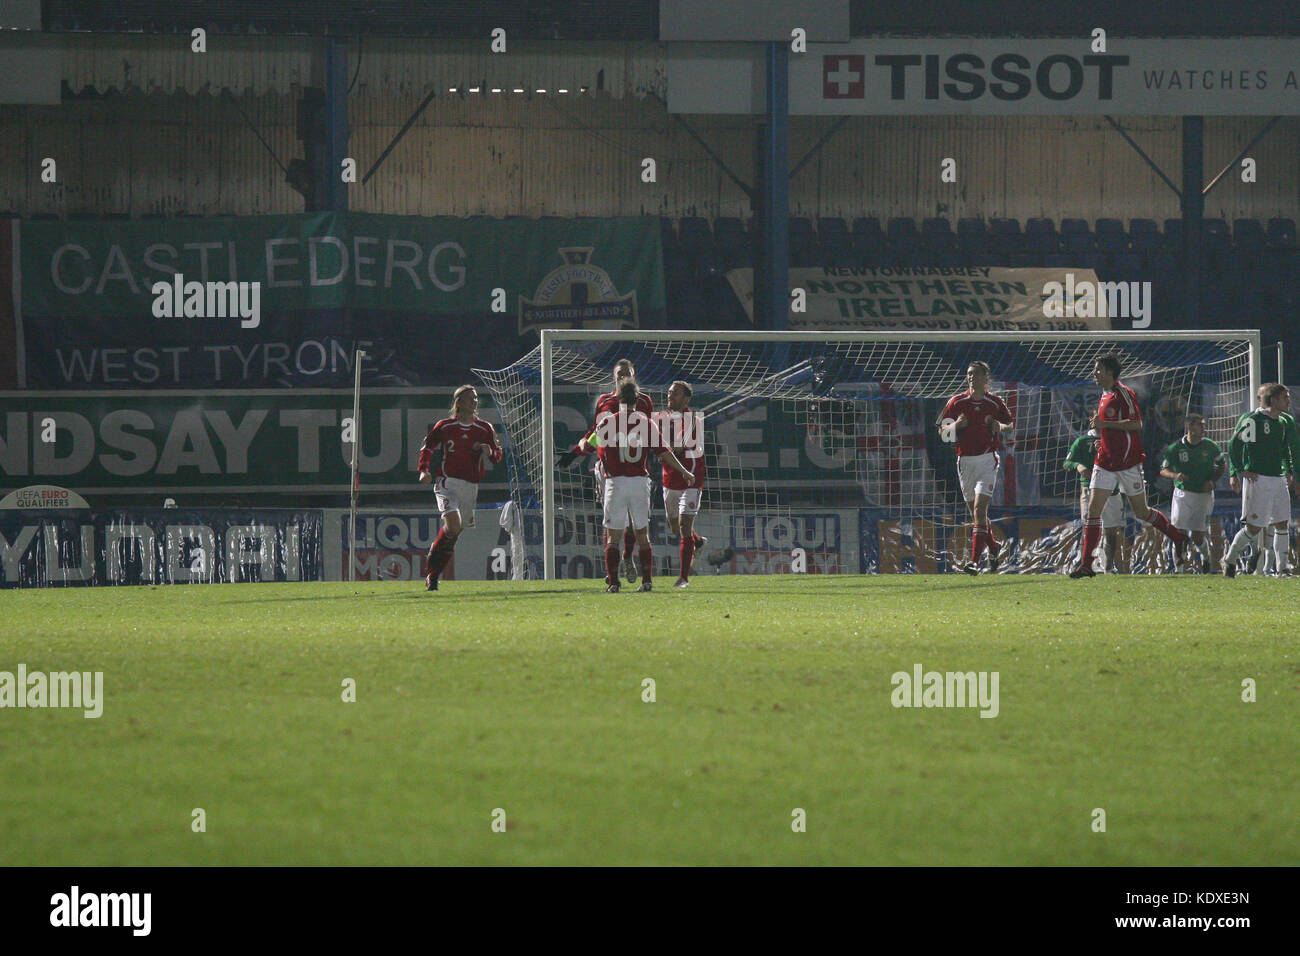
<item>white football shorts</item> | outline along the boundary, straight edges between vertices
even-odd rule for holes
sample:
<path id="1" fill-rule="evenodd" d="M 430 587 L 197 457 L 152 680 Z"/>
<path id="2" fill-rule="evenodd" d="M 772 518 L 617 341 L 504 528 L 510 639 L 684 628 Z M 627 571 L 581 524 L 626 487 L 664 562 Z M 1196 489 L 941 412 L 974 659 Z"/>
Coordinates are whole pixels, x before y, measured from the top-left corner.
<path id="1" fill-rule="evenodd" d="M 959 457 L 958 462 L 959 477 L 963 498 L 969 502 L 979 495 L 991 497 L 996 487 L 999 459 L 996 453 L 990 452 L 985 454 L 972 456 L 964 455 Z"/>
<path id="2" fill-rule="evenodd" d="M 1144 494 L 1145 484 L 1141 465 L 1135 465 L 1121 471 L 1110 471 L 1095 464 L 1090 479 L 1090 487 L 1120 493 L 1129 497 Z"/>
<path id="3" fill-rule="evenodd" d="M 444 516 L 450 512 L 459 512 L 463 528 L 473 528 L 475 523 L 475 511 L 479 486 L 475 483 L 452 477 L 437 477 L 435 481 L 435 493 L 440 515 Z"/>
<path id="4" fill-rule="evenodd" d="M 630 521 L 633 528 L 638 530 L 647 527 L 649 522 L 650 500 L 650 483 L 648 478 L 637 476 L 614 476 L 606 479 L 603 515 L 605 528 L 616 531 L 623 531 Z"/>
<path id="5" fill-rule="evenodd" d="M 702 489 L 698 488 L 680 489 L 669 489 L 665 488 L 663 492 L 666 515 L 694 516 L 699 514 L 702 496 Z"/>
<path id="6" fill-rule="evenodd" d="M 1125 524 L 1123 499 L 1121 495 L 1111 494 L 1108 498 L 1102 513 L 1102 526 L 1104 530 L 1119 528 L 1123 528 Z M 1080 499 L 1080 511 L 1081 519 L 1086 521 L 1090 494 L 1088 489 L 1082 489 Z"/>
<path id="7" fill-rule="evenodd" d="M 1171 521 L 1174 527 L 1178 529 L 1203 532 L 1208 530 L 1208 520 L 1213 511 L 1215 499 L 1214 492 L 1191 492 L 1175 487 L 1173 491 Z"/>
<path id="8" fill-rule="evenodd" d="M 1261 475 L 1252 481 L 1242 478 L 1242 520 L 1256 527 L 1284 522 L 1289 522 L 1291 506 L 1289 490 L 1283 476 L 1265 476 Z"/>

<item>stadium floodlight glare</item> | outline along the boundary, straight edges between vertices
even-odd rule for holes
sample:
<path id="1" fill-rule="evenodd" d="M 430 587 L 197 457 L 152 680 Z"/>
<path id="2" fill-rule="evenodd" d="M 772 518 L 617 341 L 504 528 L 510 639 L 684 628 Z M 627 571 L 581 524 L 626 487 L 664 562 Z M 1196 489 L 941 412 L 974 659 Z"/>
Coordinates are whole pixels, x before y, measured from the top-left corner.
<path id="1" fill-rule="evenodd" d="M 935 417 L 947 399 L 964 390 L 968 362 L 980 358 L 992 366 L 990 389 L 1009 398 L 1015 409 L 1012 471 L 1026 502 L 1077 502 L 1077 477 L 1060 466 L 1072 439 L 1088 429 L 1087 416 L 1096 407 L 1097 389 L 1090 375 L 1096 356 L 1116 350 L 1125 364 L 1121 379 L 1138 389 L 1147 418 L 1179 430 L 1186 410 L 1205 414 L 1208 436 L 1225 445 L 1239 414 L 1248 409 L 1260 381 L 1260 336 L 1258 330 L 1025 332 L 798 332 L 543 329 L 539 346 L 506 369 L 475 371 L 491 394 L 501 419 L 512 498 L 521 509 L 541 509 L 541 546 L 528 548 L 531 576 L 556 577 L 556 520 L 586 541 L 600 530 L 594 479 L 585 471 L 556 469 L 555 459 L 590 424 L 596 396 L 611 389 L 613 362 L 624 357 L 634 362 L 638 380 L 660 409 L 668 386 L 678 378 L 694 386 L 691 409 L 705 413 L 706 503 L 696 528 L 711 539 L 726 521 L 839 508 L 872 507 L 906 520 L 960 510 L 950 446 L 941 443 Z"/>

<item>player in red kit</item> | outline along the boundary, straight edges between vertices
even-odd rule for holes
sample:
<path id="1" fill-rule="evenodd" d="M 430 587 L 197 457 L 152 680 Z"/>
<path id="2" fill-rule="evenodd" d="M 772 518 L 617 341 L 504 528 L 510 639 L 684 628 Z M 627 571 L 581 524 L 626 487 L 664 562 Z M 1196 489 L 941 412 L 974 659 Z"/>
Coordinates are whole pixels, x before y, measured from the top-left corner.
<path id="1" fill-rule="evenodd" d="M 997 571 L 998 558 L 988 518 L 988 507 L 996 486 L 1000 461 L 997 453 L 999 434 L 1013 432 L 1014 426 L 1009 408 L 1000 397 L 987 391 L 990 374 L 989 366 L 981 361 L 972 361 L 967 371 L 968 390 L 950 399 L 941 414 L 939 423 L 943 440 L 957 445 L 958 467 L 961 490 L 973 522 L 971 561 L 962 568 L 969 574 L 979 574 L 982 553 L 988 551 L 991 571 Z"/>
<path id="2" fill-rule="evenodd" d="M 659 458 L 684 476 L 689 484 L 694 477 L 661 440 L 657 425 L 641 408 L 641 392 L 633 379 L 625 378 L 619 384 L 618 407 L 612 409 L 603 403 L 596 423 L 600 442 L 598 452 L 606 474 L 604 508 L 606 579 L 608 593 L 619 592 L 619 539 L 630 522 L 638 544 L 642 576 L 641 592 L 652 591 L 653 556 L 648 533 L 650 489 L 649 482 L 649 454 L 656 450 Z M 571 463 L 579 453 L 576 448 L 560 458 L 560 465 Z"/>
<path id="3" fill-rule="evenodd" d="M 1100 541 L 1102 529 L 1102 514 L 1110 495 L 1118 490 L 1126 496 L 1136 518 L 1149 523 L 1181 548 L 1187 536 L 1172 526 L 1165 515 L 1147 505 L 1142 466 L 1145 457 L 1141 441 L 1142 417 L 1134 391 L 1118 380 L 1122 367 L 1118 355 L 1108 354 L 1097 359 L 1093 371 L 1094 381 L 1104 390 L 1097 411 L 1089 423 L 1098 432 L 1097 453 L 1090 483 L 1090 496 L 1080 563 L 1070 574 L 1071 578 L 1094 577 L 1093 555 Z"/>
<path id="4" fill-rule="evenodd" d="M 428 569 L 425 580 L 427 590 L 437 591 L 439 576 L 445 566 L 464 527 L 473 527 L 478 488 L 488 464 L 502 461 L 503 453 L 491 424 L 477 417 L 478 399 L 476 388 L 464 384 L 453 394 L 452 417 L 438 421 L 428 433 L 419 454 L 418 469 L 420 483 L 434 482 L 436 497 L 443 524 L 427 555 Z M 432 470 L 433 454 L 441 448 L 441 458 L 436 473 Z"/>
<path id="5" fill-rule="evenodd" d="M 707 543 L 707 539 L 694 531 L 694 521 L 700 510 L 705 471 L 701 430 L 703 424 L 688 407 L 692 392 L 690 384 L 680 380 L 673 382 L 668 392 L 669 425 L 662 426 L 664 440 L 671 445 L 674 453 L 692 472 L 694 480 L 689 482 L 677 471 L 665 463 L 661 477 L 665 510 L 671 535 L 679 536 L 680 575 L 674 588 L 687 588 L 695 552 Z"/>
<path id="6" fill-rule="evenodd" d="M 614 389 L 598 397 L 592 425 L 588 432 L 573 448 L 557 457 L 557 462 L 560 468 L 568 467 L 577 457 L 588 455 L 599 447 L 595 440 L 596 422 L 602 414 L 618 407 L 618 383 L 625 378 L 635 380 L 635 368 L 629 359 L 619 359 L 613 367 Z M 633 561 L 633 551 L 636 541 L 631 521 L 624 532 L 622 560 L 628 583 L 635 583 L 636 571 Z M 592 471 L 597 480 L 597 501 L 603 508 L 606 475 L 599 455 Z M 649 417 L 654 411 L 653 399 L 647 394 L 641 393 L 637 409 Z"/>

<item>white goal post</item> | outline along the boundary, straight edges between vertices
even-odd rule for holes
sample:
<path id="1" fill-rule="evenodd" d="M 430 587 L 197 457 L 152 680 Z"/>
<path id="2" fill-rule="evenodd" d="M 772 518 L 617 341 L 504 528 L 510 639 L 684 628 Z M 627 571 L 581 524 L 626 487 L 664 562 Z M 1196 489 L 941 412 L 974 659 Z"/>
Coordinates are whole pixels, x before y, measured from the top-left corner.
<path id="1" fill-rule="evenodd" d="M 542 329 L 538 348 L 507 369 L 477 372 L 491 390 L 501 416 L 509 453 L 513 447 L 512 488 L 527 486 L 541 512 L 541 571 L 547 580 L 556 577 L 557 488 L 576 483 L 555 471 L 557 386 L 592 396 L 611 387 L 612 356 L 632 356 L 642 385 L 662 394 L 673 379 L 682 378 L 712 398 L 705 413 L 768 402 L 781 404 L 785 415 L 819 436 L 828 455 L 855 440 L 860 463 L 849 477 L 875 505 L 906 511 L 934 507 L 936 491 L 909 483 L 906 460 L 887 493 L 878 489 L 869 470 L 872 449 L 881 447 L 881 436 L 862 437 L 865 428 L 852 408 L 877 406 L 882 392 L 900 400 L 933 402 L 964 390 L 965 363 L 976 356 L 991 362 L 995 384 L 1013 377 L 1026 390 L 1048 395 L 1034 406 L 1040 428 L 1053 431 L 1053 453 L 1063 436 L 1078 429 L 1079 392 L 1091 387 L 1091 366 L 1097 356 L 1113 349 L 1125 360 L 1123 378 L 1143 376 L 1159 382 L 1168 415 L 1181 402 L 1181 411 L 1205 410 L 1211 437 L 1226 439 L 1237 416 L 1251 406 L 1261 380 L 1260 332 L 1253 330 L 1028 332 L 814 332 Z M 763 489 L 763 475 L 751 472 L 734 483 L 750 490 L 732 497 L 733 507 L 777 501 Z M 1059 498 L 1067 480 L 1045 450 L 1041 480 Z M 1058 390 L 1071 392 L 1072 404 L 1051 400 Z M 714 494 L 716 471 L 710 468 L 708 494 Z M 568 501 L 578 493 L 565 486 Z"/>

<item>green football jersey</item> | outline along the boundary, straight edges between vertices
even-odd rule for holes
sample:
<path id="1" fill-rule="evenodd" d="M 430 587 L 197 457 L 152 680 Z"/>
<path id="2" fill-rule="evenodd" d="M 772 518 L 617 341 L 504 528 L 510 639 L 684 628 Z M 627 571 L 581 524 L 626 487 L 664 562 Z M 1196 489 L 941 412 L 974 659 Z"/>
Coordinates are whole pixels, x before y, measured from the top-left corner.
<path id="1" fill-rule="evenodd" d="M 1178 441 L 1171 444 L 1165 449 L 1162 467 L 1177 473 L 1184 473 L 1188 482 L 1175 482 L 1176 487 L 1186 491 L 1199 493 L 1203 492 L 1205 482 L 1213 480 L 1219 465 L 1224 459 L 1224 454 L 1218 445 L 1212 440 L 1204 438 L 1194 445 L 1187 442 L 1185 436 Z"/>
<path id="2" fill-rule="evenodd" d="M 1234 476 L 1247 470 L 1266 476 L 1281 476 L 1287 472 L 1293 472 L 1300 463 L 1300 435 L 1294 418 L 1289 413 L 1282 413 L 1274 420 L 1264 409 L 1256 409 L 1240 418 L 1229 445 L 1229 472 Z"/>
<path id="3" fill-rule="evenodd" d="M 1081 488 L 1085 489 L 1089 487 L 1091 471 L 1095 462 L 1097 437 L 1092 435 L 1085 434 L 1076 438 L 1072 444 L 1062 466 L 1068 471 L 1077 471 L 1076 466 L 1083 465 L 1087 470 L 1078 476 L 1080 480 Z"/>

